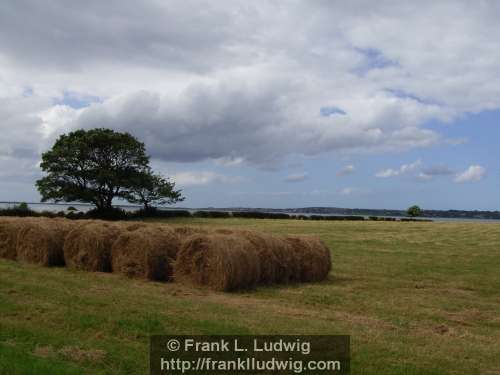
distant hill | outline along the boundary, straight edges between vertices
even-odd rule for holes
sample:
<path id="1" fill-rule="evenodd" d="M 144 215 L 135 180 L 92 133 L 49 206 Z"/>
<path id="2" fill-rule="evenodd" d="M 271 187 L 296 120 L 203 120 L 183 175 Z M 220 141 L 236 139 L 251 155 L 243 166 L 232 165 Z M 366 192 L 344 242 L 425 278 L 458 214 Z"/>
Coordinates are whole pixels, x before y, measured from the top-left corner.
<path id="1" fill-rule="evenodd" d="M 220 210 L 237 211 L 256 211 L 293 213 L 304 214 L 343 215 L 383 216 L 400 217 L 406 216 L 406 210 L 376 209 L 370 209 L 327 207 L 312 207 L 294 208 L 280 209 L 258 208 L 238 208 L 226 208 Z M 486 211 L 446 210 L 423 210 L 422 217 L 437 218 L 449 218 L 472 219 L 495 219 L 500 220 L 500 211 Z"/>

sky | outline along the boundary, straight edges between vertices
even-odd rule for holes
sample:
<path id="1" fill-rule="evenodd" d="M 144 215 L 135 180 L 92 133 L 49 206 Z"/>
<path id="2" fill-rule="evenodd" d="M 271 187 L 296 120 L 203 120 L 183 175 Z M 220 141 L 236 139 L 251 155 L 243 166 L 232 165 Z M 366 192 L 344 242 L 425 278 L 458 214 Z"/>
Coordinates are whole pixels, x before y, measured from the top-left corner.
<path id="1" fill-rule="evenodd" d="M 175 182 L 187 198 L 182 207 L 269 207 L 276 208 L 317 206 L 403 209 L 416 203 L 425 209 L 463 209 L 500 210 L 500 174 L 498 141 L 500 137 L 500 1 L 442 1 L 229 0 L 135 1 L 123 0 L 72 2 L 60 0 L 1 0 L 0 5 L 0 201 L 40 201 L 34 182 L 41 176 L 40 157 L 60 135 L 78 129 L 102 127 L 129 132 L 145 143 L 154 168 Z"/>

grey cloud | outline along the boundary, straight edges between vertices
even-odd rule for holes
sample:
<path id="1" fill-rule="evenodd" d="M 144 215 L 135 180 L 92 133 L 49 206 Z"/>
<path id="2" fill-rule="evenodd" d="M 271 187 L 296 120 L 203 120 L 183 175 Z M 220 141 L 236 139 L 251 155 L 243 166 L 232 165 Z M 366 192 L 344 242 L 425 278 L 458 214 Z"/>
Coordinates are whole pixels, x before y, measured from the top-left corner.
<path id="1" fill-rule="evenodd" d="M 183 92 L 181 96 L 173 98 L 155 93 L 142 91 L 104 102 L 76 112 L 75 119 L 67 123 L 67 128 L 82 128 L 105 127 L 131 132 L 145 141 L 152 156 L 163 160 L 191 162 L 209 159 L 222 159 L 241 160 L 265 169 L 280 163 L 288 154 L 314 155 L 333 150 L 359 151 L 376 149 L 383 150 L 420 146 L 434 143 L 437 135 L 433 132 L 413 127 L 404 128 L 402 123 L 397 129 L 382 122 L 378 128 L 349 127 L 335 127 L 333 119 L 317 117 L 310 121 L 310 115 L 305 119 L 295 115 L 294 101 L 288 102 L 296 87 L 288 87 L 280 79 L 250 87 L 244 84 L 229 85 L 224 82 L 214 85 L 193 85 Z"/>
<path id="2" fill-rule="evenodd" d="M 138 2 L 127 0 L 72 2 L 57 0 L 48 2 L 8 0 L 0 3 L 0 43 L 4 52 L 19 64 L 32 64 L 51 69 L 69 69 L 75 72 L 84 70 L 88 64 L 103 63 L 132 64 L 160 68 L 167 64 L 171 68 L 201 72 L 219 67 L 223 64 L 233 64 L 242 57 L 232 53 L 228 47 L 235 43 L 234 38 L 246 38 L 244 33 L 235 31 L 239 28 L 236 17 L 230 17 L 230 12 L 207 1 L 182 1 L 168 4 L 154 1 Z"/>
<path id="3" fill-rule="evenodd" d="M 448 166 L 444 165 L 436 165 L 428 168 L 425 168 L 421 171 L 425 174 L 431 176 L 439 176 L 454 175 L 456 172 L 449 168 Z"/>

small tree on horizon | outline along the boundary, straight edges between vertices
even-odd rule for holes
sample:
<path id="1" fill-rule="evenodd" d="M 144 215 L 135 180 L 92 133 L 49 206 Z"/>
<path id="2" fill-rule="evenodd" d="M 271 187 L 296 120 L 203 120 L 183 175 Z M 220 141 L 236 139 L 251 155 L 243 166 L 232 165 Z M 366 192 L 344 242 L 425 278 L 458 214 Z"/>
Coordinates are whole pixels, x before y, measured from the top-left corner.
<path id="1" fill-rule="evenodd" d="M 176 203 L 184 200 L 185 198 L 181 196 L 181 190 L 175 190 L 175 183 L 164 178 L 158 174 L 154 174 L 150 169 L 148 171 L 138 176 L 138 178 L 130 189 L 130 192 L 127 200 L 132 203 L 143 204 L 145 212 L 153 210 L 155 206 Z"/>
<path id="2" fill-rule="evenodd" d="M 407 209 L 407 215 L 411 217 L 416 217 L 421 216 L 422 212 L 421 208 L 417 205 L 413 205 Z"/>

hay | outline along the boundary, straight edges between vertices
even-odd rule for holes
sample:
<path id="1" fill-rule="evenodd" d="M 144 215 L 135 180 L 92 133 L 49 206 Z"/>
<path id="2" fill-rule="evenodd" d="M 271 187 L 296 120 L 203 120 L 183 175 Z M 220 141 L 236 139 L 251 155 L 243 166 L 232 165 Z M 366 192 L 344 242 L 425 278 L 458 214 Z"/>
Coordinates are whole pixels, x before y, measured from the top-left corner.
<path id="1" fill-rule="evenodd" d="M 287 236 L 286 241 L 290 244 L 292 249 L 299 261 L 300 269 L 299 269 L 297 281 L 305 282 L 322 281 L 327 277 L 331 269 L 331 256 L 328 247 L 324 244 L 322 240 L 314 236 Z"/>
<path id="2" fill-rule="evenodd" d="M 230 229 L 223 228 L 219 228 L 214 230 L 214 233 L 220 234 L 229 235 L 237 233 L 242 233 L 240 232 L 235 232 L 234 230 Z"/>
<path id="3" fill-rule="evenodd" d="M 18 218 L 8 218 L 2 217 L 0 221 L 0 258 L 15 260 L 17 259 L 17 239 L 19 230 L 23 228 L 23 222 Z"/>
<path id="4" fill-rule="evenodd" d="M 149 224 L 138 222 L 129 223 L 127 222 L 117 222 L 119 223 L 114 223 L 119 226 L 126 231 L 132 232 L 137 230 L 139 229 L 146 228 L 152 224 L 147 225 Z"/>
<path id="5" fill-rule="evenodd" d="M 187 226 L 183 226 L 181 227 L 176 227 L 173 229 L 176 234 L 182 239 L 182 238 L 186 238 L 193 235 L 203 234 L 207 234 L 210 233 L 206 230 L 202 228 L 198 227 Z"/>
<path id="6" fill-rule="evenodd" d="M 329 274 L 331 267 L 330 251 L 319 238 L 312 236 L 298 236 L 280 237 L 268 234 L 251 231 L 232 231 L 224 232 L 216 230 L 209 234 L 193 236 L 185 242 L 179 253 L 175 266 L 175 278 L 182 281 L 187 280 L 194 284 L 207 286 L 218 291 L 230 291 L 238 289 L 247 289 L 253 287 L 257 284 L 271 284 L 297 282 L 323 281 Z"/>
<path id="7" fill-rule="evenodd" d="M 127 230 L 120 225 L 102 221 L 91 221 L 89 220 L 68 233 L 64 246 L 64 256 L 65 262 L 68 267 L 88 271 L 111 272 L 111 249 L 114 242 L 120 234 Z"/>
<path id="8" fill-rule="evenodd" d="M 155 226 L 151 225 L 142 227 L 135 230 L 122 233 L 114 243 L 111 251 L 112 267 L 113 272 L 117 272 L 130 277 L 161 281 L 168 281 L 172 279 L 173 271 L 173 264 L 180 246 L 180 241 L 174 230 L 164 226 Z"/>
<path id="9" fill-rule="evenodd" d="M 243 231 L 238 234 L 251 242 L 255 249 L 259 257 L 261 272 L 259 283 L 263 284 L 286 283 L 298 281 L 298 275 L 300 272 L 300 260 L 296 253 L 288 242 L 283 238 L 264 233 L 260 233 L 252 231 Z"/>
<path id="10" fill-rule="evenodd" d="M 28 222 L 18 231 L 17 248 L 17 259 L 24 262 L 38 264 L 45 266 L 61 266 L 65 265 L 63 248 L 66 235 L 77 225 L 73 222 L 65 219 L 41 219 Z"/>
<path id="11" fill-rule="evenodd" d="M 181 248 L 175 266 L 175 279 L 209 287 L 218 291 L 228 291 L 251 288 L 257 284 L 260 278 L 260 266 L 259 257 L 252 243 L 244 238 L 231 235 L 216 234 L 202 234 L 191 237 Z"/>

